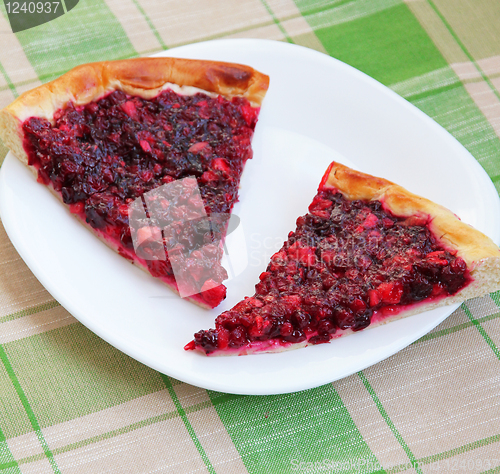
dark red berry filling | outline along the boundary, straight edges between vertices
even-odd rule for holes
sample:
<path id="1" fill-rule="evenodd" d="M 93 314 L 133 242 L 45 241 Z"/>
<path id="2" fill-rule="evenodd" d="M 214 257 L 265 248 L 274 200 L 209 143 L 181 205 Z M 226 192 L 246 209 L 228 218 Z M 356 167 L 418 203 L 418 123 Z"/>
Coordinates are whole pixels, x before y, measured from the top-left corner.
<path id="1" fill-rule="evenodd" d="M 250 106 L 247 100 L 241 98 L 225 99 L 221 96 L 214 98 L 204 94 L 182 95 L 167 89 L 151 100 L 130 96 L 120 91 L 115 91 L 95 102 L 75 107 L 72 103 L 55 113 L 53 122 L 32 116 L 22 124 L 25 137 L 24 146 L 30 162 L 38 171 L 38 181 L 53 187 L 72 211 L 94 228 L 96 232 L 114 245 L 123 256 L 147 266 L 151 274 L 175 285 L 169 260 L 144 260 L 135 254 L 129 226 L 128 205 L 142 195 L 164 184 L 190 176 L 196 178 L 207 214 L 229 214 L 238 196 L 238 186 L 245 162 L 252 156 L 251 141 L 259 110 Z M 187 255 L 187 264 L 195 265 L 197 282 L 215 278 L 218 285 L 228 276 L 218 262 L 214 269 L 214 249 L 210 256 L 199 252 L 191 258 L 191 254 L 199 249 L 200 241 L 204 244 L 217 243 L 225 229 L 208 229 L 206 221 L 183 230 L 182 236 L 172 236 Z M 202 292 L 203 302 L 215 307 L 225 296 L 225 286 L 214 288 L 212 283 L 209 290 Z M 202 271 L 210 267 L 210 271 L 205 276 Z"/>
<path id="2" fill-rule="evenodd" d="M 218 350 L 236 350 L 246 345 L 258 350 L 304 342 L 315 344 L 325 343 L 347 330 L 358 331 L 423 300 L 436 300 L 456 293 L 471 281 L 465 261 L 442 246 L 430 230 L 428 218 L 398 217 L 387 211 L 381 202 L 349 201 L 336 191 L 322 188 L 314 199 L 307 215 L 298 218 L 296 232 L 291 232 L 287 241 L 279 252 L 273 255 L 266 271 L 262 273 L 254 296 L 245 299 L 216 319 L 216 329 L 198 332 L 186 349 L 198 349 L 208 354 Z"/>

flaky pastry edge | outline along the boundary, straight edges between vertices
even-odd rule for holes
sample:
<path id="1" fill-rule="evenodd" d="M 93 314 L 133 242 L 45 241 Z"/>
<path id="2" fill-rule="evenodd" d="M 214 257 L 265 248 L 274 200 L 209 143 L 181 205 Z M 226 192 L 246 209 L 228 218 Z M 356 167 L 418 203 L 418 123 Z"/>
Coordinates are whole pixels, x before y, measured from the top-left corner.
<path id="1" fill-rule="evenodd" d="M 52 121 L 54 112 L 64 107 L 71 102 L 77 106 L 95 101 L 113 91 L 120 90 L 128 94 L 148 99 L 155 97 L 163 90 L 173 84 L 195 88 L 200 91 L 224 96 L 225 98 L 242 97 L 247 99 L 253 107 L 260 107 L 269 85 L 269 77 L 246 65 L 216 61 L 198 60 L 158 57 L 160 58 L 140 58 L 90 63 L 78 66 L 56 79 L 24 93 L 0 112 L 0 137 L 19 160 L 28 166 L 28 158 L 24 150 L 22 124 L 28 117 L 39 117 Z"/>

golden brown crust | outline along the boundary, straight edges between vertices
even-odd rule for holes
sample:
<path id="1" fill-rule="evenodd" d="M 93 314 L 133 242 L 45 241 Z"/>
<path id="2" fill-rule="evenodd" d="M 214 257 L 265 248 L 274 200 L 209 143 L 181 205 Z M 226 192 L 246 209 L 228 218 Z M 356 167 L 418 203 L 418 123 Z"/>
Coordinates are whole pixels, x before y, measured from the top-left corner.
<path id="1" fill-rule="evenodd" d="M 459 298 L 453 298 L 454 302 L 500 289 L 500 249 L 491 239 L 479 231 L 464 223 L 449 210 L 425 198 L 415 195 L 402 187 L 382 178 L 374 177 L 349 168 L 338 163 L 332 163 L 321 183 L 327 188 L 335 188 L 350 200 L 380 200 L 386 208 L 395 215 L 405 217 L 415 217 L 428 220 L 430 229 L 445 247 L 457 251 L 457 254 L 465 260 L 475 282 L 461 292 Z M 484 273 L 488 268 L 488 274 Z"/>
<path id="2" fill-rule="evenodd" d="M 28 118 L 34 116 L 52 120 L 55 111 L 66 106 L 69 101 L 77 105 L 82 105 L 98 99 L 114 90 L 121 90 L 129 94 L 149 98 L 153 97 L 170 84 L 181 86 L 193 87 L 210 93 L 219 94 L 227 98 L 244 97 L 255 107 L 260 106 L 268 88 L 270 78 L 248 66 L 222 62 L 173 58 L 139 58 L 127 60 L 98 62 L 78 66 L 55 80 L 24 93 L 0 112 L 0 136 L 6 144 L 26 166 L 28 161 L 22 145 L 23 136 L 20 127 L 21 123 Z"/>
<path id="3" fill-rule="evenodd" d="M 24 93 L 6 109 L 15 115 L 21 121 L 30 116 L 36 116 L 51 119 L 54 111 L 64 106 L 70 101 L 77 105 L 86 104 L 101 97 L 110 91 L 119 90 L 146 98 L 151 98 L 158 94 L 167 83 L 194 87 L 230 98 L 237 96 L 246 98 L 255 106 L 260 106 L 269 84 L 269 77 L 248 66 L 221 62 L 172 58 L 137 58 L 127 60 L 90 63 L 76 67 L 55 80 Z"/>

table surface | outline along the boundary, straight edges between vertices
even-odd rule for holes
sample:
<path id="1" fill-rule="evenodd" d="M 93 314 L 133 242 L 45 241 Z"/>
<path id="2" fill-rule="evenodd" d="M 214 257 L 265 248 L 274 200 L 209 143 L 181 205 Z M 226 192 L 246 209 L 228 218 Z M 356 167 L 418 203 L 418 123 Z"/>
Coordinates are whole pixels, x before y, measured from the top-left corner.
<path id="1" fill-rule="evenodd" d="M 426 473 L 437 472 L 500 473 L 500 292 L 467 302 L 429 334 L 387 360 L 340 381 L 298 393 L 269 396 L 239 396 L 199 389 L 157 372 L 124 355 L 81 325 L 43 288 L 23 262 L 0 225 L 0 474 L 91 473 L 286 473 L 290 472 L 391 473 Z M 500 3 L 496 0 L 236 0 L 192 0 L 184 2 L 149 0 L 66 0 L 65 14 L 50 22 L 13 34 L 3 3 L 0 7 L 0 109 L 22 93 L 57 76 L 78 64 L 98 60 L 146 56 L 180 45 L 217 38 L 261 38 L 303 45 L 344 61 L 382 82 L 438 122 L 472 153 L 500 191 Z M 0 142 L 0 164 L 8 151 Z"/>

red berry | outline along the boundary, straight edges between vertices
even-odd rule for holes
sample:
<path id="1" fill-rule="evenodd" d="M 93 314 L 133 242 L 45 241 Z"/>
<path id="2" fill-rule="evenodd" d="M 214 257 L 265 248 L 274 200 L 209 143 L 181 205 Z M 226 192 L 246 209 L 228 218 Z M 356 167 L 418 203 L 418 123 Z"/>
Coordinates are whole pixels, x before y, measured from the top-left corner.
<path id="1" fill-rule="evenodd" d="M 202 287 L 201 291 L 202 296 L 209 306 L 215 307 L 226 298 L 226 287 L 221 284 L 216 284 L 218 283 L 211 279 L 205 282 Z"/>

